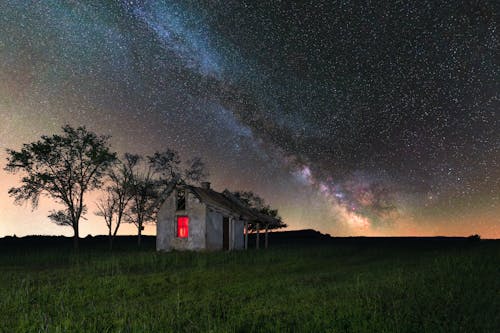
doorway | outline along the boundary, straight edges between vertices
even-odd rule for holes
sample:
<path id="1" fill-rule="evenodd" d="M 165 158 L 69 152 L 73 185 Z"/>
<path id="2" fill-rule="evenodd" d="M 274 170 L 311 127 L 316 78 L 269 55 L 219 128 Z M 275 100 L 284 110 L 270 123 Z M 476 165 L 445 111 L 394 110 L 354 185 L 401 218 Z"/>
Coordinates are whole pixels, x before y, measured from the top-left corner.
<path id="1" fill-rule="evenodd" d="M 229 250 L 229 238 L 230 240 L 229 233 L 229 218 L 227 217 L 223 217 L 223 250 Z"/>

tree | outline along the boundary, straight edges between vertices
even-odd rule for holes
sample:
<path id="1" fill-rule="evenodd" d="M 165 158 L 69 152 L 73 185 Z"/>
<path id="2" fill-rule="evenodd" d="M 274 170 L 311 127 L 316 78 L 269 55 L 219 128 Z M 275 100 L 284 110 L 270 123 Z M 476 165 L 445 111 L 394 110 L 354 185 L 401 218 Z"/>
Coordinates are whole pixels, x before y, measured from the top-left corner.
<path id="1" fill-rule="evenodd" d="M 145 224 L 154 222 L 157 208 L 156 207 L 156 203 L 159 196 L 159 190 L 158 183 L 155 179 L 152 169 L 149 165 L 143 165 L 143 170 L 137 169 L 133 171 L 133 179 L 131 189 L 131 203 L 127 210 L 127 222 L 132 223 L 135 225 L 138 231 L 138 246 L 140 246 L 142 233 Z"/>
<path id="2" fill-rule="evenodd" d="M 74 248 L 78 248 L 80 218 L 87 212 L 84 202 L 84 194 L 101 186 L 103 176 L 106 171 L 116 159 L 116 154 L 109 151 L 108 136 L 99 136 L 83 127 L 74 128 L 66 124 L 62 129 L 63 135 L 42 136 L 40 140 L 24 145 L 20 151 L 7 149 L 8 161 L 5 170 L 12 173 L 23 173 L 20 186 L 9 189 L 9 196 L 14 197 L 16 205 L 30 200 L 33 209 L 37 208 L 40 196 L 46 196 L 63 205 L 66 209 L 52 212 L 48 217 L 59 225 L 72 226 L 74 233 Z"/>
<path id="3" fill-rule="evenodd" d="M 157 214 L 161 204 L 172 192 L 177 184 L 196 183 L 206 178 L 205 166 L 200 158 L 195 158 L 183 164 L 178 153 L 172 149 L 168 149 L 163 152 L 156 152 L 145 159 L 138 157 L 141 163 L 136 164 L 131 173 L 133 178 L 131 205 L 127 211 L 127 221 L 134 224 L 138 230 L 138 245 L 140 246 L 142 233 L 145 224 L 155 222 Z"/>
<path id="4" fill-rule="evenodd" d="M 278 222 L 275 224 L 268 224 L 267 229 L 278 229 L 288 227 L 282 220 L 281 216 L 279 216 L 277 209 L 273 209 L 270 205 L 267 204 L 263 198 L 251 191 L 237 191 L 232 193 L 237 199 L 249 207 L 249 208 L 254 210 L 261 214 L 274 218 Z M 253 223 L 249 223 L 248 228 L 252 231 L 257 231 L 257 225 Z M 265 224 L 261 224 L 259 230 L 266 228 Z"/>
<path id="5" fill-rule="evenodd" d="M 65 210 L 52 210 L 48 216 L 48 218 L 56 224 L 62 226 L 72 226 L 71 214 L 69 210 L 67 209 Z M 84 219 L 84 216 L 87 211 L 85 206 L 81 218 Z"/>
<path id="6" fill-rule="evenodd" d="M 133 197 L 133 171 L 139 160 L 139 156 L 126 153 L 122 160 L 117 160 L 117 162 L 109 171 L 107 175 L 107 179 L 105 190 L 105 196 L 99 199 L 96 204 L 98 209 L 95 214 L 104 218 L 108 230 L 109 240 L 109 248 L 112 249 L 113 245 L 113 241 L 123 220 L 127 208 Z"/>

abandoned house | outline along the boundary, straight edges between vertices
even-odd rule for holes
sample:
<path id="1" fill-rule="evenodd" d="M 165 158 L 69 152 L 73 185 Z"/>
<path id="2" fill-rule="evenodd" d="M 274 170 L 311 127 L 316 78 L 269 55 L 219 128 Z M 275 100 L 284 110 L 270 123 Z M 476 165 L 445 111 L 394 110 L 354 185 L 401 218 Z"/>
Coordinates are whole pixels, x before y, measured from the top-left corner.
<path id="1" fill-rule="evenodd" d="M 156 247 L 158 251 L 183 250 L 225 250 L 246 249 L 248 245 L 248 223 L 258 224 L 266 229 L 265 236 L 265 243 L 267 248 L 267 231 L 269 227 L 279 221 L 273 218 L 259 213 L 251 209 L 236 198 L 227 190 L 221 193 L 210 188 L 210 183 L 204 182 L 200 187 L 181 185 L 176 186 L 172 193 L 162 205 L 158 214 Z M 259 243 L 257 231 L 257 249 Z"/>

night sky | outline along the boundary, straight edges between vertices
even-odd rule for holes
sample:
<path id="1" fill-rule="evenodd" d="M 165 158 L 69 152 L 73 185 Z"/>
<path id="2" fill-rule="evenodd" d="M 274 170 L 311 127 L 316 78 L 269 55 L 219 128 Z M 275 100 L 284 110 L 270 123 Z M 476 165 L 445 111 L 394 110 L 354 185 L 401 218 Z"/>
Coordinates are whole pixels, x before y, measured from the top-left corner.
<path id="1" fill-rule="evenodd" d="M 19 149 L 21 144 L 38 139 L 40 135 L 58 133 L 62 125 L 84 126 L 98 133 L 112 135 L 113 150 L 146 154 L 169 147 L 178 150 L 185 159 L 199 155 L 206 161 L 214 189 L 253 190 L 275 206 L 291 229 L 312 228 L 334 235 L 480 235 L 484 237 L 500 237 L 500 94 L 498 1 L 358 1 L 270 1 L 212 0 L 182 1 L 23 1 L 1 0 L 0 7 L 0 158 L 3 170 L 7 148 Z M 46 216 L 56 206 L 46 199 L 36 211 L 14 205 L 6 190 L 20 178 L 0 171 L 0 235 L 71 234 L 71 230 L 51 224 Z M 105 233 L 105 223 L 93 214 L 92 203 L 99 193 L 87 197 L 90 209 L 80 235 Z M 130 226 L 123 233 L 134 232 Z"/>

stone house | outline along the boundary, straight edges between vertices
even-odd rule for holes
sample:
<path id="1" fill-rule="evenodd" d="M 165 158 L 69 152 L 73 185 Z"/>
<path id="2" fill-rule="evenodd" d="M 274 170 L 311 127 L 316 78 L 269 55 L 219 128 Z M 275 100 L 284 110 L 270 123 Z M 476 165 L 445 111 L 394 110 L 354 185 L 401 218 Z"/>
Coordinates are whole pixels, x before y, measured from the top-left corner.
<path id="1" fill-rule="evenodd" d="M 176 186 L 172 193 L 161 206 L 158 214 L 156 247 L 158 251 L 183 250 L 228 250 L 245 249 L 248 245 L 248 223 L 261 223 L 266 226 L 276 222 L 276 220 L 250 209 L 242 203 L 227 190 L 221 193 L 210 188 L 210 183 L 204 182 L 201 187 L 182 185 Z M 266 246 L 267 244 L 267 231 L 266 233 Z"/>

